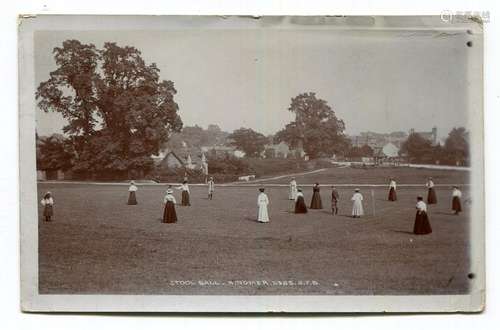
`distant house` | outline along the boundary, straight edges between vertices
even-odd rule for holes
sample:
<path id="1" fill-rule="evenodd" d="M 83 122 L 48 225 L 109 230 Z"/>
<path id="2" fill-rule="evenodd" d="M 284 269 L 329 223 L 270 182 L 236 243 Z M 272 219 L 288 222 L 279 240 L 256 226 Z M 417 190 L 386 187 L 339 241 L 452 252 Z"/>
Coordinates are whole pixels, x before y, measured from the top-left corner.
<path id="1" fill-rule="evenodd" d="M 415 133 L 416 133 L 422 137 L 430 142 L 431 142 L 432 145 L 435 146 L 438 144 L 437 127 L 433 127 L 431 131 L 429 132 L 417 132 L 413 129 L 410 130 L 410 134 Z"/>
<path id="2" fill-rule="evenodd" d="M 215 145 L 213 146 L 202 146 L 201 148 L 201 152 L 208 155 L 221 156 L 225 155 L 229 155 L 234 156 L 238 158 L 241 158 L 245 156 L 245 152 L 238 150 L 234 147 L 228 146 Z"/>
<path id="3" fill-rule="evenodd" d="M 184 161 L 172 151 L 168 151 L 164 156 L 158 164 L 161 168 L 175 169 L 176 168 L 184 167 L 185 165 Z"/>
<path id="4" fill-rule="evenodd" d="M 362 132 L 358 135 L 350 136 L 350 139 L 353 146 L 357 147 L 361 147 L 365 145 L 369 146 L 373 149 L 381 148 L 388 143 L 392 143 L 399 148 L 403 142 L 408 138 L 408 134 L 400 131 L 388 133 L 379 133 L 367 131 L 368 132 Z"/>
<path id="5" fill-rule="evenodd" d="M 265 149 L 263 153 L 266 157 L 275 158 L 288 158 L 291 152 L 291 151 L 288 145 L 284 142 L 281 142 L 277 144 L 269 144 L 265 146 Z"/>
<path id="6" fill-rule="evenodd" d="M 386 157 L 390 158 L 394 158 L 399 156 L 399 148 L 395 145 L 392 143 L 387 143 L 387 144 L 383 146 L 381 150 L 383 155 Z"/>

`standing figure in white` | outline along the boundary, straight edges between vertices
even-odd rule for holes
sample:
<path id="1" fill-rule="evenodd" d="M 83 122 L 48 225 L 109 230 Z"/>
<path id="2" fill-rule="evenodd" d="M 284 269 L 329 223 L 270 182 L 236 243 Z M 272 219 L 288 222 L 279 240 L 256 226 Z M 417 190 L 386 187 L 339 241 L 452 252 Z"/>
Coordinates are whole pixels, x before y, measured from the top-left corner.
<path id="1" fill-rule="evenodd" d="M 353 201 L 352 216 L 354 218 L 360 218 L 364 213 L 362 201 L 363 201 L 363 197 L 358 188 L 356 188 L 354 193 L 351 199 Z"/>
<path id="2" fill-rule="evenodd" d="M 295 201 L 297 194 L 297 183 L 294 177 L 293 177 L 290 182 L 289 185 L 289 200 L 291 200 Z"/>
<path id="3" fill-rule="evenodd" d="M 269 201 L 268 196 L 264 193 L 265 189 L 264 188 L 260 188 L 259 190 L 260 192 L 258 196 L 257 204 L 259 209 L 258 210 L 258 222 L 265 223 L 269 222 L 268 207 Z"/>

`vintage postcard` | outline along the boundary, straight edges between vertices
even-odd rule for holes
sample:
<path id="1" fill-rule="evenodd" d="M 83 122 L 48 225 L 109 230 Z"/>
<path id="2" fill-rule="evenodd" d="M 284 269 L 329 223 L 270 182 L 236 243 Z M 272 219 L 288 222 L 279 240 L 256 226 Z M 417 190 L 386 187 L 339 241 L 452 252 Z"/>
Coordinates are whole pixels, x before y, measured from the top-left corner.
<path id="1" fill-rule="evenodd" d="M 29 15 L 19 17 L 21 260 L 21 303 L 23 311 L 271 312 L 482 312 L 485 294 L 483 158 L 483 21 L 475 16 L 294 16 L 272 17 L 214 16 L 103 16 Z"/>

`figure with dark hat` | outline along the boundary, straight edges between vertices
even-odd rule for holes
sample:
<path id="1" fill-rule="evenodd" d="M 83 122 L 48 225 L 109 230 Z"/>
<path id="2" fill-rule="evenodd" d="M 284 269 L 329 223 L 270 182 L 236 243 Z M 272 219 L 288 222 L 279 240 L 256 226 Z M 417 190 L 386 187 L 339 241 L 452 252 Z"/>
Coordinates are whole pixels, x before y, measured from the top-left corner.
<path id="1" fill-rule="evenodd" d="M 417 235 L 423 235 L 432 233 L 432 230 L 427 213 L 427 207 L 425 203 L 424 204 L 423 199 L 420 195 L 417 198 L 416 210 L 417 209 L 416 213 L 414 226 L 413 233 Z"/>
<path id="2" fill-rule="evenodd" d="M 41 199 L 41 203 L 44 207 L 43 216 L 45 221 L 49 222 L 52 221 L 54 200 L 53 201 L 52 195 L 50 191 L 48 191 L 44 196 L 42 200 Z"/>
<path id="3" fill-rule="evenodd" d="M 322 209 L 322 202 L 320 194 L 320 188 L 319 183 L 315 183 L 315 184 L 313 187 L 313 195 L 311 200 L 310 209 Z"/>

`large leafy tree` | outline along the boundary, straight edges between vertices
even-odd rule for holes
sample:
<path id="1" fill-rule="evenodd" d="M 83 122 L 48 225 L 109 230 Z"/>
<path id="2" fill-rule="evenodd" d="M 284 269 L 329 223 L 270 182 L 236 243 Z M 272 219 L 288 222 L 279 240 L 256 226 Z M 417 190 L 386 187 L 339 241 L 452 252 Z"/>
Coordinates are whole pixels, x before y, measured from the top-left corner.
<path id="1" fill-rule="evenodd" d="M 60 113 L 69 123 L 62 130 L 70 137 L 75 149 L 77 158 L 74 169 L 78 171 L 95 172 L 129 173 L 133 170 L 140 171 L 151 169 L 153 164 L 150 156 L 158 153 L 162 144 L 166 142 L 172 133 L 180 131 L 182 124 L 174 97 L 176 93 L 173 82 L 160 79 L 159 70 L 155 64 L 146 64 L 139 50 L 130 46 L 121 47 L 113 43 L 105 43 L 103 49 L 98 49 L 92 44 L 83 44 L 76 40 L 67 40 L 59 47 L 54 48 L 54 58 L 58 69 L 51 72 L 49 79 L 39 85 L 36 95 L 39 107 L 46 112 L 52 111 Z"/>
<path id="2" fill-rule="evenodd" d="M 349 143 L 344 133 L 345 125 L 343 121 L 336 117 L 335 113 L 325 100 L 320 99 L 316 97 L 315 93 L 304 93 L 292 98 L 288 111 L 295 113 L 295 120 L 287 124 L 285 128 L 277 133 L 275 137 L 278 142 L 284 141 L 293 148 L 302 147 L 307 155 L 311 158 L 316 158 L 322 155 L 343 154 L 347 150 Z"/>
<path id="3" fill-rule="evenodd" d="M 432 160 L 433 150 L 432 143 L 417 133 L 411 133 L 401 147 L 400 152 L 401 155 L 407 155 L 409 162 L 420 161 L 428 161 Z"/>
<path id="4" fill-rule="evenodd" d="M 454 163 L 465 164 L 468 162 L 469 154 L 469 134 L 463 126 L 458 128 L 453 128 L 450 132 L 446 140 L 445 139 L 444 151 L 446 155 L 450 162 Z"/>
<path id="5" fill-rule="evenodd" d="M 37 169 L 42 170 L 66 170 L 72 167 L 74 158 L 74 151 L 71 142 L 62 135 L 60 134 L 54 134 L 50 136 L 37 138 Z"/>
<path id="6" fill-rule="evenodd" d="M 228 137 L 230 144 L 234 146 L 240 150 L 244 152 L 247 157 L 259 157 L 264 150 L 265 146 L 269 141 L 264 135 L 253 130 L 248 128 L 241 128 L 234 131 Z"/>

